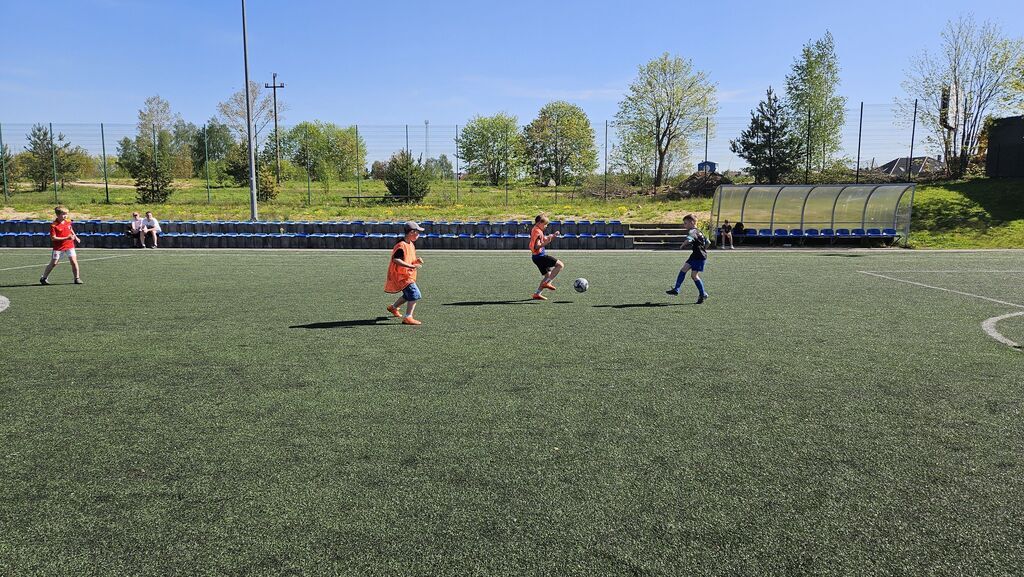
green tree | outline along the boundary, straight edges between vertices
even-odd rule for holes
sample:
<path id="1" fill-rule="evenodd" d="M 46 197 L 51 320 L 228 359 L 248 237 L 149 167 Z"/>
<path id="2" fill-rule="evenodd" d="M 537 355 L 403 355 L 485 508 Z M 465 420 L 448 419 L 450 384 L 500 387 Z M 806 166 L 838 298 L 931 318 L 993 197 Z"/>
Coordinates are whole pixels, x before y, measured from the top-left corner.
<path id="1" fill-rule="evenodd" d="M 254 81 L 249 81 L 250 108 L 254 131 L 253 138 L 258 142 L 265 129 L 274 120 L 273 100 L 271 92 L 263 92 L 263 85 Z M 216 105 L 223 121 L 233 132 L 236 140 L 248 139 L 245 90 L 241 89 L 233 94 L 225 101 Z M 284 113 L 289 107 L 279 98 L 278 103 L 278 119 L 283 121 Z"/>
<path id="2" fill-rule="evenodd" d="M 542 107 L 537 116 L 524 130 L 524 138 L 527 164 L 539 182 L 545 183 L 553 179 L 558 186 L 568 181 L 579 182 L 587 175 L 592 173 L 598 165 L 593 129 L 587 115 L 578 106 L 562 101 L 554 101 Z"/>
<path id="3" fill-rule="evenodd" d="M 896 100 L 897 111 L 910 121 L 914 103 L 917 99 L 919 120 L 931 131 L 927 144 L 942 152 L 948 174 L 958 178 L 966 173 L 971 157 L 977 154 L 979 142 L 986 118 L 999 108 L 1013 92 L 1024 55 L 1024 40 L 1006 37 L 999 26 L 988 21 L 978 25 L 971 16 L 947 22 L 938 53 L 925 52 L 912 62 L 910 71 L 903 85 L 908 97 Z"/>
<path id="4" fill-rule="evenodd" d="M 230 128 L 213 118 L 194 133 L 190 147 L 194 177 L 204 177 L 207 158 L 211 164 L 211 176 L 214 172 L 213 167 L 226 157 L 229 149 L 234 143 Z"/>
<path id="5" fill-rule="evenodd" d="M 310 171 L 311 177 L 324 185 L 325 189 L 329 190 L 331 181 L 354 179 L 363 172 L 366 162 L 366 145 L 353 126 L 343 128 L 331 123 L 316 121 L 300 123 L 282 135 L 282 152 L 287 154 L 293 164 L 298 167 L 306 168 Z"/>
<path id="6" fill-rule="evenodd" d="M 154 139 L 151 133 L 148 139 L 145 134 L 138 134 L 134 140 L 126 137 L 119 142 L 118 153 L 118 164 L 125 169 L 135 181 L 138 202 L 145 204 L 161 203 L 166 202 L 172 192 L 171 184 L 173 179 L 174 160 L 172 144 L 173 136 L 169 130 L 161 130 Z"/>
<path id="7" fill-rule="evenodd" d="M 373 162 L 371 168 L 370 173 L 370 177 L 374 180 L 383 180 L 386 170 L 387 166 L 387 162 L 378 160 Z"/>
<path id="8" fill-rule="evenodd" d="M 268 202 L 273 200 L 278 196 L 280 189 L 274 171 L 274 164 L 263 162 L 257 169 L 257 199 L 261 202 Z"/>
<path id="9" fill-rule="evenodd" d="M 425 161 L 424 165 L 429 177 L 433 180 L 445 180 L 454 178 L 454 169 L 452 163 L 445 154 L 441 154 L 438 158 L 430 158 Z"/>
<path id="10" fill-rule="evenodd" d="M 802 127 L 806 134 L 809 117 L 810 131 L 810 158 L 812 166 L 825 169 L 834 163 L 834 158 L 841 148 L 841 132 L 845 119 L 846 98 L 837 93 L 840 82 L 840 69 L 831 32 L 826 32 L 825 37 L 804 44 L 800 56 L 795 59 L 790 73 L 786 78 L 786 105 L 794 127 Z"/>
<path id="11" fill-rule="evenodd" d="M 5 193 L 9 194 L 16 191 L 16 184 L 18 176 L 18 164 L 8 145 L 4 144 L 0 152 L 0 160 L 1 158 L 0 167 L 5 171 L 0 180 L 0 184 L 6 184 L 6 188 Z"/>
<path id="12" fill-rule="evenodd" d="M 23 167 L 24 173 L 34 184 L 37 191 L 45 191 L 53 181 L 53 169 L 54 145 L 49 128 L 41 124 L 34 124 L 26 137 L 28 144 L 26 151 L 28 155 L 24 157 Z"/>
<path id="13" fill-rule="evenodd" d="M 137 134 L 149 133 L 153 131 L 172 130 L 174 125 L 182 121 L 180 115 L 172 113 L 169 101 L 162 99 L 158 94 L 145 99 L 143 107 L 138 111 Z"/>
<path id="14" fill-rule="evenodd" d="M 244 140 L 240 142 L 233 142 L 229 148 L 227 153 L 223 161 L 223 173 L 230 178 L 236 186 L 249 186 L 250 170 L 247 141 Z"/>
<path id="15" fill-rule="evenodd" d="M 1018 60 L 1009 78 L 1006 93 L 1003 99 L 1003 106 L 1012 114 L 1024 114 L 1024 54 Z M 1012 51 L 1012 45 L 1008 47 Z"/>
<path id="16" fill-rule="evenodd" d="M 498 185 L 506 179 L 512 180 L 517 177 L 523 164 L 525 151 L 522 136 L 519 131 L 516 117 L 505 113 L 499 113 L 491 117 L 476 116 L 461 130 L 458 143 L 458 157 L 465 161 L 468 173 L 484 176 L 489 184 Z"/>
<path id="17" fill-rule="evenodd" d="M 674 158 L 685 159 L 689 153 L 689 140 L 703 133 L 706 121 L 717 112 L 716 85 L 710 81 L 704 72 L 694 70 L 691 60 L 665 54 L 639 67 L 637 78 L 630 84 L 626 97 L 619 105 L 616 122 L 620 135 L 620 154 L 629 158 L 637 158 L 637 153 L 624 148 L 653 141 L 654 185 L 659 187 L 663 182 L 668 169 L 666 160 L 670 152 Z"/>
<path id="18" fill-rule="evenodd" d="M 387 164 L 384 176 L 384 182 L 390 196 L 406 198 L 411 201 L 420 201 L 429 193 L 430 179 L 425 169 L 421 159 L 414 161 L 411 154 L 407 151 L 403 150 L 392 155 Z"/>
<path id="19" fill-rule="evenodd" d="M 798 133 L 793 130 L 788 116 L 771 87 L 769 87 L 765 99 L 760 102 L 756 111 L 751 111 L 751 119 L 749 127 L 742 131 L 739 138 L 730 142 L 730 150 L 748 162 L 756 183 L 780 184 L 784 176 L 796 170 L 804 156 L 803 141 Z"/>

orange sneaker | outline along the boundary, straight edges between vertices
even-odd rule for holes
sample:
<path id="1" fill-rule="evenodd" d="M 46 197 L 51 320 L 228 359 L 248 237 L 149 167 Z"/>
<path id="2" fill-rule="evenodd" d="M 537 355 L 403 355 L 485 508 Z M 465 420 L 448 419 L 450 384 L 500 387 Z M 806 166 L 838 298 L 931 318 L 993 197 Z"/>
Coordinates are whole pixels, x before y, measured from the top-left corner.
<path id="1" fill-rule="evenodd" d="M 536 293 L 532 294 L 532 299 L 537 300 L 548 300 L 547 297 L 546 297 L 539 293 Z"/>
<path id="2" fill-rule="evenodd" d="M 398 309 L 391 305 L 388 305 L 386 308 L 387 311 L 391 313 L 394 317 L 402 317 L 402 316 Z"/>
<path id="3" fill-rule="evenodd" d="M 423 323 L 411 317 L 404 317 L 402 321 L 402 324 L 411 325 L 420 325 Z"/>
<path id="4" fill-rule="evenodd" d="M 541 284 L 542 288 L 554 291 L 556 290 L 556 287 L 549 282 L 545 282 Z"/>

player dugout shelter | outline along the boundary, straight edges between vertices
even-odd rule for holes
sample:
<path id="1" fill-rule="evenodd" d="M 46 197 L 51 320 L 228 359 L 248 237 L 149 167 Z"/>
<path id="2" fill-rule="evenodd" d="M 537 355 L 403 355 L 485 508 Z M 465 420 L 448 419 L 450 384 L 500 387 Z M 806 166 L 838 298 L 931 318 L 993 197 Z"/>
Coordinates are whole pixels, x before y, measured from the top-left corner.
<path id="1" fill-rule="evenodd" d="M 886 242 L 906 241 L 910 231 L 914 184 L 901 184 L 801 185 L 722 185 L 717 188 L 713 200 L 711 215 L 712 229 L 718 239 L 722 223 L 727 219 L 733 226 L 742 223 L 742 230 L 734 232 L 734 238 L 764 239 L 769 243 L 778 241 L 803 243 L 808 240 L 823 240 L 831 243 L 846 240 L 876 239 Z"/>

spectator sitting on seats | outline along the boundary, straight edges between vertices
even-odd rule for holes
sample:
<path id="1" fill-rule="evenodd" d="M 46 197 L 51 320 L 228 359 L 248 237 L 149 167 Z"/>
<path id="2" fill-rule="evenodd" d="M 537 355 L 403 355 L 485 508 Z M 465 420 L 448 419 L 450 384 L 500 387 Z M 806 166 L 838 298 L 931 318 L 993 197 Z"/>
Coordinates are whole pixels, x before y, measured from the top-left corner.
<path id="1" fill-rule="evenodd" d="M 129 223 L 126 233 L 133 241 L 133 246 L 137 246 L 139 248 L 145 248 L 145 240 L 143 230 L 143 221 L 138 212 L 132 212 L 132 219 Z"/>
<path id="2" fill-rule="evenodd" d="M 153 243 L 148 247 L 154 249 L 158 247 L 158 236 L 162 231 L 158 221 L 153 215 L 151 211 L 146 211 L 146 217 L 143 221 L 142 235 L 143 239 L 143 246 L 147 246 L 147 240 L 151 238 Z"/>
<path id="3" fill-rule="evenodd" d="M 734 249 L 733 240 L 733 226 L 726 219 L 721 227 L 722 245 L 724 249 L 727 241 L 729 249 Z"/>

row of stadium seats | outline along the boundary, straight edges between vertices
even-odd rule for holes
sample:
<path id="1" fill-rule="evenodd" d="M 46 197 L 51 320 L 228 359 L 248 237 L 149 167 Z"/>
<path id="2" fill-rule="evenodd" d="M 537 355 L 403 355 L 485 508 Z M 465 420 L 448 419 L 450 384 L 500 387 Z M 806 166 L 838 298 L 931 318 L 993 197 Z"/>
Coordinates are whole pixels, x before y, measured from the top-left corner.
<path id="1" fill-rule="evenodd" d="M 195 234 L 232 233 L 239 234 L 339 234 L 350 233 L 377 234 L 402 232 L 402 222 L 348 221 L 325 221 L 319 222 L 297 221 L 169 221 L 160 222 L 164 233 Z M 511 221 L 493 222 L 487 221 L 457 222 L 423 221 L 421 225 L 430 233 L 441 234 L 509 234 L 528 233 L 533 221 Z M 565 234 L 623 234 L 626 227 L 619 221 L 598 221 L 553 221 L 550 230 L 558 230 Z M 74 226 L 77 233 L 121 233 L 128 227 L 128 221 L 74 220 Z M 0 220 L 0 232 L 33 232 L 47 229 L 50 221 L 30 220 Z"/>
<path id="2" fill-rule="evenodd" d="M 160 236 L 160 246 L 167 248 L 316 248 L 331 249 L 350 248 L 391 249 L 402 236 L 396 233 L 346 233 L 332 234 L 318 233 L 308 234 L 296 233 L 272 234 L 250 233 L 165 233 Z M 529 236 L 525 234 L 444 234 L 428 233 L 421 236 L 416 246 L 426 249 L 515 249 L 526 250 Z M 559 249 L 632 249 L 632 241 L 623 234 L 595 234 L 565 235 L 559 240 Z M 48 232 L 0 232 L 0 247 L 49 247 Z M 131 246 L 130 239 L 122 233 L 79 233 L 83 246 L 98 248 L 126 248 Z"/>
<path id="3" fill-rule="evenodd" d="M 864 238 L 890 240 L 897 240 L 900 236 L 897 231 L 891 228 L 880 229 L 875 227 L 866 229 L 858 228 L 849 229 L 845 228 L 803 229 L 760 229 L 746 228 L 741 236 L 747 238 L 795 238 L 799 239 L 814 238 L 838 239 L 847 238 Z"/>

